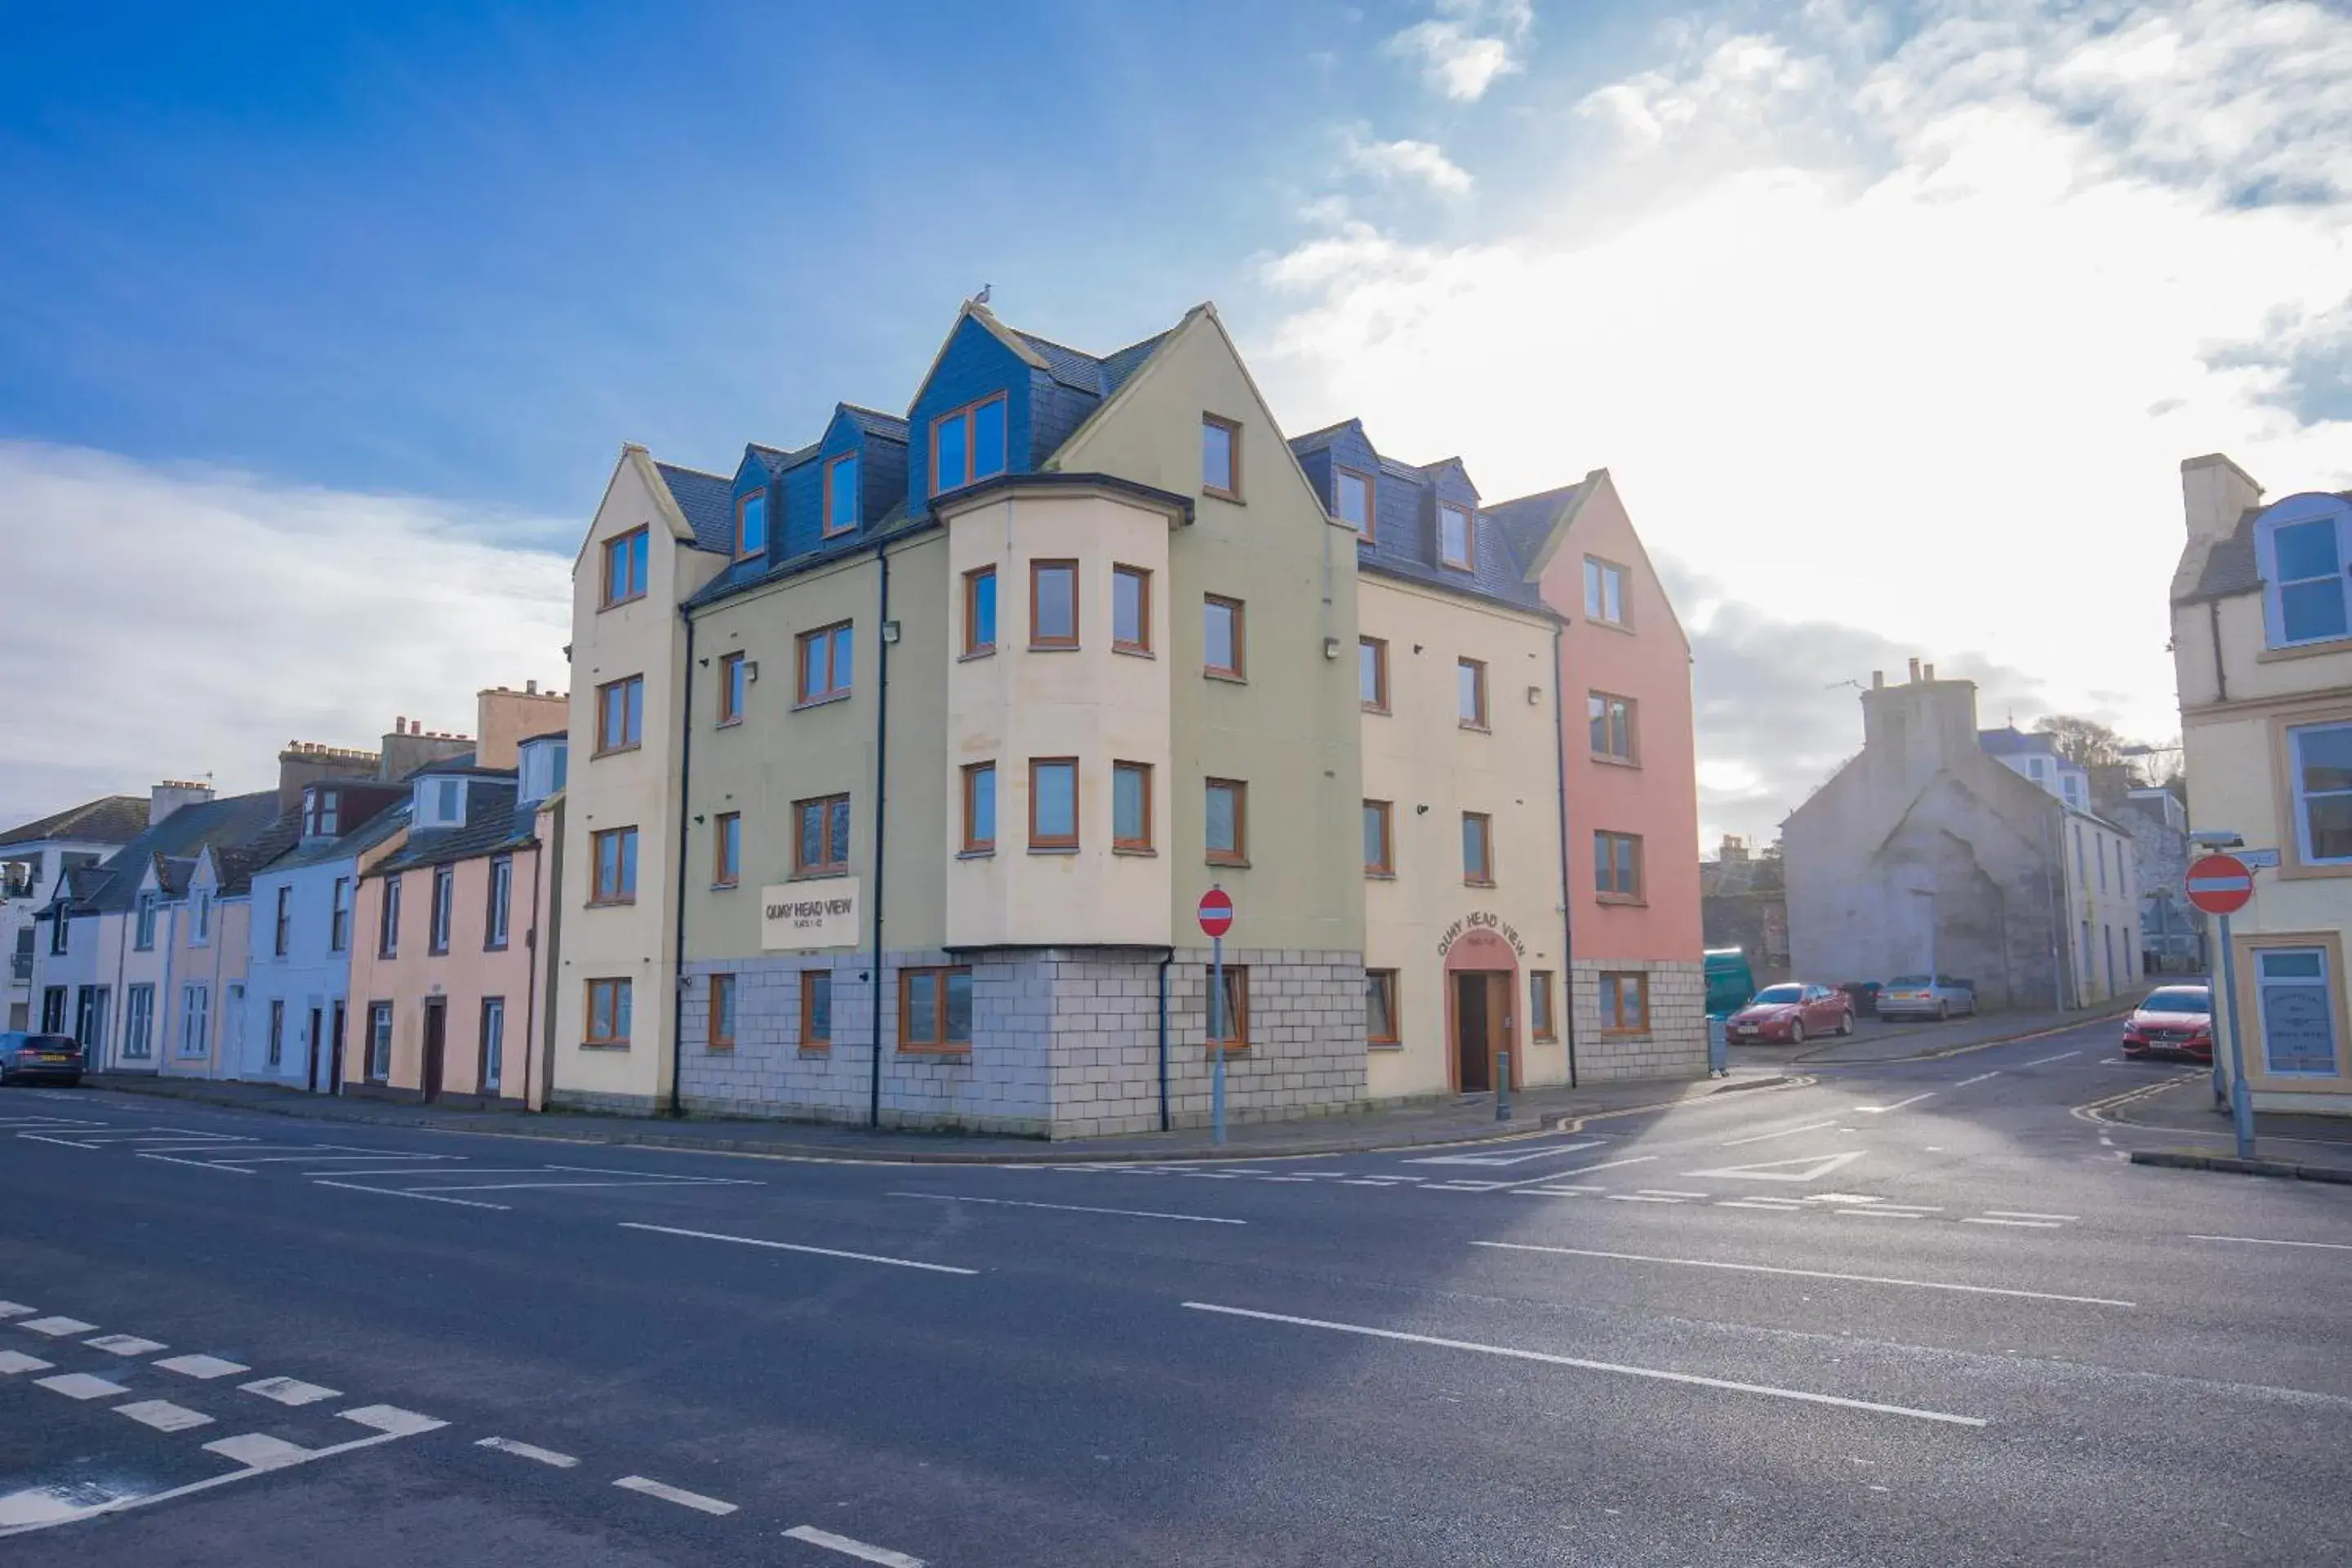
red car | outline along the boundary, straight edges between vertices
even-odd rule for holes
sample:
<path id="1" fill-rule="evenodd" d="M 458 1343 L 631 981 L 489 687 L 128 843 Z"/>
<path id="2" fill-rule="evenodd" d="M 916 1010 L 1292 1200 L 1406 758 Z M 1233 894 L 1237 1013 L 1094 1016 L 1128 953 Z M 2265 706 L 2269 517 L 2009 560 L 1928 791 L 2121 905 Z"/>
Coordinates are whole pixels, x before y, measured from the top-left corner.
<path id="1" fill-rule="evenodd" d="M 1801 1045 L 1810 1034 L 1850 1035 L 1854 1028 L 1852 998 L 1843 991 L 1817 984 L 1789 982 L 1768 987 L 1757 993 L 1742 1009 L 1731 1016 L 1727 1026 L 1727 1039 L 1736 1043 L 1781 1042 Z"/>
<path id="2" fill-rule="evenodd" d="M 2148 995 L 2126 1021 L 2121 1049 L 2126 1057 L 2140 1058 L 2158 1053 L 2184 1055 L 2208 1064 L 2212 1059 L 2210 986 L 2204 985 L 2178 985 L 2160 988 Z"/>

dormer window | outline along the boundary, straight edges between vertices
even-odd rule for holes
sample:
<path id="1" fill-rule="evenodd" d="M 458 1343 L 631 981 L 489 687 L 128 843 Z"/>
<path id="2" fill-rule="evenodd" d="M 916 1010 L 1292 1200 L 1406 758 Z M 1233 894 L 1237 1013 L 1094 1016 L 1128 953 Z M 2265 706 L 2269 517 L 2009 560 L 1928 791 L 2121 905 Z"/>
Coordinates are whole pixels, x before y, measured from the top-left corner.
<path id="1" fill-rule="evenodd" d="M 564 787 L 568 746 L 562 739 L 545 739 L 527 744 L 520 748 L 519 761 L 519 804 L 529 804 L 546 800 Z"/>
<path id="2" fill-rule="evenodd" d="M 340 790 L 313 788 L 306 792 L 303 833 L 305 837 L 334 837 L 340 834 Z"/>
<path id="3" fill-rule="evenodd" d="M 1441 503 L 1439 508 L 1439 540 L 1441 563 L 1446 567 L 1465 570 L 1472 570 L 1474 565 L 1474 526 L 1471 513 L 1467 508 L 1450 503 Z"/>
<path id="4" fill-rule="evenodd" d="M 860 464 L 855 452 L 830 460 L 824 470 L 824 534 L 828 538 L 855 529 L 859 520 L 858 482 Z"/>
<path id="5" fill-rule="evenodd" d="M 937 495 L 1006 471 L 1006 398 L 1000 393 L 934 418 L 929 433 L 933 495 Z"/>
<path id="6" fill-rule="evenodd" d="M 2280 647 L 2352 637 L 2352 604 L 2347 604 L 2347 555 L 2343 512 L 2262 523 L 2258 536 L 2258 558 L 2265 587 L 2265 610 L 2270 645 Z"/>
<path id="7" fill-rule="evenodd" d="M 737 504 L 736 554 L 739 559 L 763 553 L 767 544 L 766 492 L 762 490 L 750 493 L 739 498 Z"/>
<path id="8" fill-rule="evenodd" d="M 1354 528 L 1367 542 L 1374 538 L 1373 502 L 1374 482 L 1370 476 L 1345 467 L 1335 470 L 1336 517 Z"/>
<path id="9" fill-rule="evenodd" d="M 466 782 L 463 779 L 444 777 L 421 779 L 416 787 L 414 803 L 414 822 L 417 828 L 440 828 L 458 826 L 464 824 L 466 810 Z"/>

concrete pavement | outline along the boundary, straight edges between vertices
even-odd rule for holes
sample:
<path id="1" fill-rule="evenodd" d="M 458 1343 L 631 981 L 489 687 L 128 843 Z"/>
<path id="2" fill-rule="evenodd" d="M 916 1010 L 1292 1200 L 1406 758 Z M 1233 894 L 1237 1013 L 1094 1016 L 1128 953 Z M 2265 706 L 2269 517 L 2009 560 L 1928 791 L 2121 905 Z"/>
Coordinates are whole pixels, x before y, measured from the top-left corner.
<path id="1" fill-rule="evenodd" d="M 2344 1560 L 2352 1533 L 2339 1458 L 2352 1437 L 2352 1193 L 2130 1166 L 2129 1149 L 2167 1135 L 2074 1113 L 2175 1071 L 2115 1060 L 2105 1024 L 1950 1059 L 1858 1067 L 1775 1092 L 1719 1094 L 1514 1143 L 1217 1165 L 1145 1160 L 958 1168 L 791 1163 L 636 1146 L 584 1151 L 425 1129 L 320 1124 L 112 1094 L 0 1095 L 0 1352 L 51 1364 L 0 1374 L 0 1518 L 110 1494 L 127 1507 L 9 1539 L 11 1563 L 478 1563 L 1937 1564 L 2095 1562 L 2301 1564 Z M 250 1388 L 283 1377 L 334 1393 L 296 1406 Z M 205 1446 L 259 1436 L 310 1456 L 272 1469 L 263 1445 Z M 194 1354 L 239 1367 L 210 1378 L 169 1364 Z"/>

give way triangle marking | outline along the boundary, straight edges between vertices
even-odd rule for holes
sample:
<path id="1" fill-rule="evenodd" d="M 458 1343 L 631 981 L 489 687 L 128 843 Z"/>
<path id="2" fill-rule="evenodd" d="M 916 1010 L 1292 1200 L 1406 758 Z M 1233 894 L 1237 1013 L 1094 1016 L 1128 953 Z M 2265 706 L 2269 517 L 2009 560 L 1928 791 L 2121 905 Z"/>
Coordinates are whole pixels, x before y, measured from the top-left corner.
<path id="1" fill-rule="evenodd" d="M 1807 1156 L 1683 1173 L 1694 1176 L 1726 1177 L 1798 1183 L 1812 1182 L 1862 1157 L 1866 1151 L 1853 1150 L 1824 1156 Z"/>

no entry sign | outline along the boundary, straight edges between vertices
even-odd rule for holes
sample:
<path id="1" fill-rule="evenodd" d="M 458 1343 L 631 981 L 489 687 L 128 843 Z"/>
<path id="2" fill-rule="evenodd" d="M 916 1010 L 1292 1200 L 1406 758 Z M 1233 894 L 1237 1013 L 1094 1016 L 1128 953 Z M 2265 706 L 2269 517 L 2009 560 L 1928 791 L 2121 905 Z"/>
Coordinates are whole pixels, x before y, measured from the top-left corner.
<path id="1" fill-rule="evenodd" d="M 1234 904 L 1229 895 L 1220 889 L 1213 888 L 1202 897 L 1198 908 L 1198 920 L 1202 932 L 1213 938 L 1221 937 L 1230 930 L 1234 918 Z"/>
<path id="2" fill-rule="evenodd" d="M 2210 854 L 2200 858 L 2189 866 L 2186 879 L 2188 898 L 2199 911 L 2223 916 L 2239 911 L 2251 900 L 2253 876 L 2247 865 L 2231 854 Z"/>

